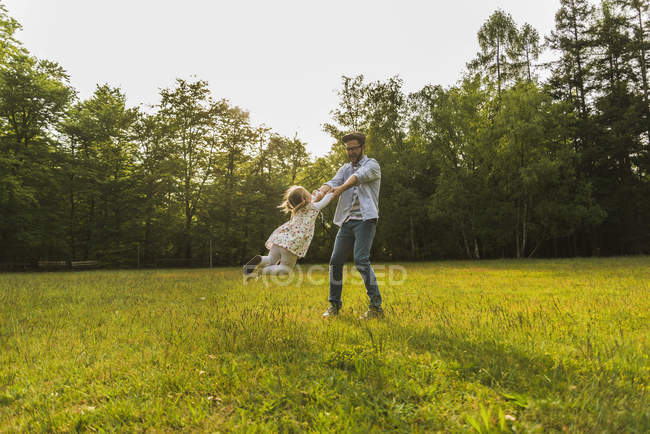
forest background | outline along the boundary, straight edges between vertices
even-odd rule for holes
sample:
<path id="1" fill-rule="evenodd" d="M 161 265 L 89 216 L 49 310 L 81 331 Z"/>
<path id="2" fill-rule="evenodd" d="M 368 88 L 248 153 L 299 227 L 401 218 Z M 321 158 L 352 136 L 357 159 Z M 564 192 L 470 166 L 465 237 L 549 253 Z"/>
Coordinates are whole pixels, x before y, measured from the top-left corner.
<path id="1" fill-rule="evenodd" d="M 367 134 L 367 155 L 378 160 L 382 168 L 380 220 L 372 254 L 375 261 L 592 256 L 650 254 L 650 132 L 648 68 L 649 0 L 607 0 L 596 5 L 584 0 L 562 0 L 550 35 L 541 35 L 527 23 L 516 23 L 506 11 L 496 10 L 477 32 L 480 49 L 453 87 L 430 84 L 415 92 L 405 94 L 400 76 L 369 82 L 362 76 L 343 76 L 338 91 L 339 103 L 322 126 L 332 137 L 332 148 L 325 156 L 314 158 L 299 137 L 283 137 L 266 126 L 253 124 L 246 110 L 211 93 L 209 83 L 199 78 L 178 78 L 173 86 L 160 90 L 159 101 L 152 106 L 129 107 L 122 89 L 101 83 L 89 99 L 79 100 L 62 65 L 32 56 L 16 37 L 21 26 L 0 3 L 0 261 L 5 269 L 21 268 L 45 260 L 97 260 L 106 267 L 235 265 L 260 252 L 271 230 L 288 218 L 277 209 L 284 189 L 296 183 L 312 190 L 331 178 L 346 160 L 340 139 L 345 132 L 361 131 Z M 305 262 L 327 262 L 337 228 L 332 222 L 334 206 L 329 206 L 318 221 L 314 238 Z M 548 63 L 539 60 L 544 49 L 553 55 Z"/>

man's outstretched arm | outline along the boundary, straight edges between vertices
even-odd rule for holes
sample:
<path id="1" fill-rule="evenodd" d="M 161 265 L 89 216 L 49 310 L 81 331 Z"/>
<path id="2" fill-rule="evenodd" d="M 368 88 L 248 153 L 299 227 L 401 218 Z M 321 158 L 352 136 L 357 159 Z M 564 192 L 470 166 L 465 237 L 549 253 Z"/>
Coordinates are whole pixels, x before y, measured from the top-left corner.
<path id="1" fill-rule="evenodd" d="M 332 189 L 331 190 L 332 195 L 333 193 L 334 198 L 337 197 L 346 190 L 358 184 L 359 180 L 359 179 L 356 174 L 353 174 L 341 185 Z"/>
<path id="2" fill-rule="evenodd" d="M 332 188 L 337 187 L 343 184 L 345 180 L 344 175 L 344 167 L 341 167 L 337 172 L 335 176 L 329 181 L 324 184 L 318 189 L 311 192 L 316 196 L 316 200 L 320 200 L 325 194 L 329 192 Z"/>

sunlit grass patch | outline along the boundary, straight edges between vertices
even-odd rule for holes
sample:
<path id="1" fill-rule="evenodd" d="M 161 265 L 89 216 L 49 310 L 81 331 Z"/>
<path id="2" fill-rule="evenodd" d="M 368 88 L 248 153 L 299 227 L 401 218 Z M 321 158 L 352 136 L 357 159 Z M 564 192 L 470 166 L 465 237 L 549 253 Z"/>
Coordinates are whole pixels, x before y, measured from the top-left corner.
<path id="1" fill-rule="evenodd" d="M 357 320 L 368 304 L 363 285 L 353 273 L 344 286 L 344 305 L 339 318 L 325 322 L 319 316 L 327 306 L 327 272 L 314 272 L 315 279 L 273 286 L 257 280 L 243 285 L 240 269 L 115 271 L 0 275 L 0 426 L 2 430 L 188 430 L 357 431 L 385 430 L 574 431 L 646 431 L 650 429 L 649 392 L 650 261 L 649 257 L 545 261 L 495 261 L 404 264 L 408 277 L 403 284 L 380 283 L 387 319 L 366 323 Z"/>

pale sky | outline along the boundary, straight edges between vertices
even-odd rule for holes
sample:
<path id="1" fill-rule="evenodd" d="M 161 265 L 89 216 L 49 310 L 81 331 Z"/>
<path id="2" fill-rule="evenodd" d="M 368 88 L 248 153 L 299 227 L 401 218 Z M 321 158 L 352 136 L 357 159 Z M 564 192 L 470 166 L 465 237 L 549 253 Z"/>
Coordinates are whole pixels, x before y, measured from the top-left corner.
<path id="1" fill-rule="evenodd" d="M 383 80 L 397 74 L 403 79 L 405 92 L 417 91 L 427 84 L 453 85 L 460 77 L 465 65 L 479 51 L 475 33 L 497 7 L 510 13 L 518 25 L 528 22 L 536 28 L 542 37 L 550 33 L 560 0 L 463 0 L 447 1 L 425 0 L 330 0 L 321 2 L 292 0 L 212 0 L 0 0 L 24 28 L 17 36 L 34 56 L 55 61 L 65 68 L 81 98 L 89 98 L 98 83 L 118 86 L 126 93 L 129 105 L 158 103 L 158 89 L 172 86 L 176 77 L 206 79 L 215 98 L 224 98 L 250 112 L 253 122 L 271 127 L 275 132 L 291 137 L 297 134 L 314 156 L 324 155 L 334 141 L 322 131 L 322 124 L 330 120 L 330 111 L 335 108 L 342 75 L 353 76 L 361 73 L 369 80 Z"/>

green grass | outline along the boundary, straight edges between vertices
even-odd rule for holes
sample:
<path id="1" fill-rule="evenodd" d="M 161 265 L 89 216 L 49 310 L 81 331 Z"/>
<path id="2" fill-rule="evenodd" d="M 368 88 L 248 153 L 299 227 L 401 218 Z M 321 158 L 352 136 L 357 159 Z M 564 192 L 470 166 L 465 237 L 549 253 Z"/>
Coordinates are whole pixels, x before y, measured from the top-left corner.
<path id="1" fill-rule="evenodd" d="M 265 286 L 261 280 L 243 286 L 239 269 L 128 271 L 110 271 L 0 275 L 0 431 L 150 430 L 269 431 L 499 431 L 642 432 L 650 430 L 649 382 L 650 257 L 602 259 L 457 262 L 405 264 L 408 279 L 401 285 L 380 284 L 387 319 L 363 324 L 357 320 L 368 302 L 357 274 L 351 274 L 344 288 L 344 306 L 339 318 L 325 322 L 319 316 L 327 306 L 327 275 L 322 271 L 313 275 L 322 282 Z"/>

